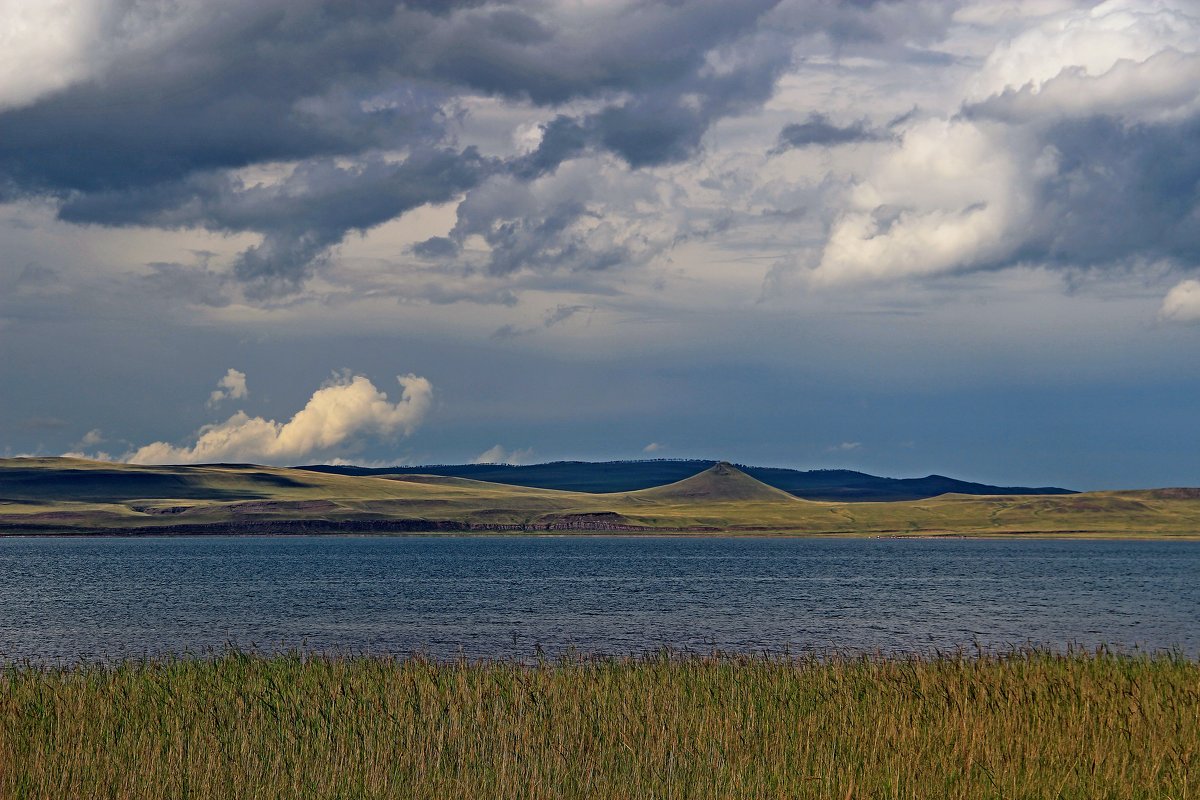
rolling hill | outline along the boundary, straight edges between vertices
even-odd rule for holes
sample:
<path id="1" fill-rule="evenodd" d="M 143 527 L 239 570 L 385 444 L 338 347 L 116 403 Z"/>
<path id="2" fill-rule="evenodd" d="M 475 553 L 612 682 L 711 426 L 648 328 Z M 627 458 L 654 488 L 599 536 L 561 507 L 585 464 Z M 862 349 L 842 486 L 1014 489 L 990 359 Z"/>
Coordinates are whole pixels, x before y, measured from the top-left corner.
<path id="1" fill-rule="evenodd" d="M 658 460 L 595 462 L 564 461 L 532 465 L 479 464 L 376 468 L 319 465 L 305 466 L 298 469 L 344 475 L 373 476 L 395 474 L 431 474 L 528 487 L 592 493 L 619 493 L 649 488 L 682 480 L 718 463 L 712 460 Z M 1054 487 L 1003 487 L 963 481 L 938 475 L 904 479 L 881 477 L 849 470 L 802 470 L 736 465 L 745 473 L 771 486 L 804 499 L 837 501 L 888 501 L 925 499 L 947 493 L 979 495 L 1001 495 L 1070 494 L 1071 490 Z"/>
<path id="2" fill-rule="evenodd" d="M 786 492 L 768 485 L 725 462 L 720 462 L 697 474 L 673 483 L 630 493 L 630 495 L 646 501 L 668 503 L 689 503 L 763 502 L 786 503 L 794 502 L 796 498 Z"/>
<path id="3" fill-rule="evenodd" d="M 307 534 L 334 533 L 617 531 L 635 533 L 773 533 L 799 535 L 1010 535 L 1163 536 L 1200 538 L 1200 488 L 1045 495 L 984 495 L 950 494 L 919 500 L 880 502 L 815 501 L 798 498 L 730 464 L 717 462 L 681 480 L 654 487 L 622 492 L 592 493 L 507 485 L 457 477 L 407 474 L 355 475 L 239 464 L 151 467 L 57 458 L 0 460 L 0 534 Z"/>

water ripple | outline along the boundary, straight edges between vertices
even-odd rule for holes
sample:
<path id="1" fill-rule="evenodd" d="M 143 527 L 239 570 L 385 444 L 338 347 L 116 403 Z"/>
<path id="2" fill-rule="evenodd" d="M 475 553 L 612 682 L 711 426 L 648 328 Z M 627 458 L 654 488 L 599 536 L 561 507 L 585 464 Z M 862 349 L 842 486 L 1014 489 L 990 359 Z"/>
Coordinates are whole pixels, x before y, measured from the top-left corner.
<path id="1" fill-rule="evenodd" d="M 438 656 L 528 656 L 538 647 L 551 654 L 573 647 L 589 652 L 626 653 L 658 648 L 819 651 L 839 649 L 903 652 L 1043 644 L 1200 651 L 1200 543 L 1176 542 L 567 537 L 373 538 L 303 537 L 200 537 L 194 538 L 0 539 L 0 659 L 50 662 L 215 650 L 229 643 L 266 650 L 290 647 L 403 654 L 421 650 Z"/>

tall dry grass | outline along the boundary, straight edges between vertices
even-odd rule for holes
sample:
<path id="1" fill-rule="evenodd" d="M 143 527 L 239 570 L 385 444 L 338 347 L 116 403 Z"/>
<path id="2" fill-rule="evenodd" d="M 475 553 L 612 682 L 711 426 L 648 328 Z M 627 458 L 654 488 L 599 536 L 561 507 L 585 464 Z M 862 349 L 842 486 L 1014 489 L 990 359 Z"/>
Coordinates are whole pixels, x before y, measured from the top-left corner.
<path id="1" fill-rule="evenodd" d="M 244 655 L 59 669 L 9 668 L 0 676 L 0 796 L 7 798 L 288 798 L 292 797 L 537 798 L 1200 798 L 1200 664 L 1181 657 L 1023 652 L 979 657 L 794 659 L 767 657 L 572 659 L 527 666 L 511 663 L 435 663 L 420 659 Z"/>

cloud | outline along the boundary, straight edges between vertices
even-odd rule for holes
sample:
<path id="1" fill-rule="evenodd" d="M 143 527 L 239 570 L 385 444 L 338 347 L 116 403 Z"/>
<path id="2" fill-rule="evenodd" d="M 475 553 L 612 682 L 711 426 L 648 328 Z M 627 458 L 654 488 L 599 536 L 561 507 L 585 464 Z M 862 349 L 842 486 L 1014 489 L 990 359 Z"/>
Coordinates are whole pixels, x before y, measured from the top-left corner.
<path id="1" fill-rule="evenodd" d="M 595 310 L 593 306 L 578 304 L 570 305 L 564 304 L 560 304 L 548 312 L 543 323 L 544 327 L 548 328 L 552 327 L 572 318 L 577 314 L 584 311 L 591 311 Z"/>
<path id="2" fill-rule="evenodd" d="M 519 449 L 510 451 L 498 443 L 472 459 L 471 464 L 510 464 L 515 465 L 525 463 L 533 456 L 533 448 Z"/>
<path id="3" fill-rule="evenodd" d="M 654 453 L 665 449 L 667 445 L 657 442 L 651 442 L 643 448 L 643 453 Z"/>
<path id="4" fill-rule="evenodd" d="M 816 285 L 899 278 L 1003 267 L 1021 263 L 1093 267 L 1152 260 L 1194 264 L 1200 252 L 1200 212 L 1195 191 L 1200 179 L 1200 17 L 1181 2 L 1139 3 L 1111 0 L 1091 8 L 1070 10 L 1039 22 L 994 47 L 966 91 L 960 113 L 911 119 L 901 125 L 897 145 L 870 160 L 841 204 L 810 277 Z"/>
<path id="5" fill-rule="evenodd" d="M 1061 108 L 1079 108 L 1091 105 L 1123 107 L 1127 103 L 1146 99 L 1157 104 L 1175 95 L 1190 71 L 1185 70 L 1183 75 L 1154 74 L 1166 65 L 1155 60 L 1160 56 L 1194 54 L 1200 51 L 1200 21 L 1193 8 L 1181 1 L 1108 0 L 1089 8 L 1076 9 L 1052 17 L 999 44 L 988 57 L 967 92 L 967 102 L 977 103 L 1022 96 L 1043 98 L 1046 104 Z M 1189 93 L 1194 97 L 1196 89 L 1192 86 Z"/>
<path id="6" fill-rule="evenodd" d="M 110 462 L 115 460 L 110 453 L 103 451 L 91 452 L 91 453 L 80 451 L 69 451 L 61 454 L 62 458 L 73 458 L 86 460 Z"/>
<path id="7" fill-rule="evenodd" d="M 473 148 L 457 151 L 445 148 L 417 148 L 399 163 L 375 154 L 356 159 L 313 158 L 296 167 L 277 183 L 249 185 L 229 177 L 190 178 L 181 185 L 75 195 L 60 206 L 59 217 L 72 222 L 112 225 L 146 225 L 160 227 L 196 226 L 227 233 L 262 232 L 262 241 L 239 254 L 232 265 L 232 275 L 245 287 L 250 298 L 260 299 L 297 290 L 325 261 L 329 251 L 352 230 L 364 231 L 420 206 L 450 200 L 494 172 L 499 162 L 484 158 Z"/>
<path id="8" fill-rule="evenodd" d="M 1181 282 L 1170 290 L 1164 299 L 1160 311 L 1160 317 L 1165 320 L 1190 323 L 1200 322 L 1200 280 L 1189 279 Z"/>
<path id="9" fill-rule="evenodd" d="M 861 443 L 856 441 L 846 441 L 826 448 L 827 452 L 849 452 L 857 450 L 861 448 Z"/>
<path id="10" fill-rule="evenodd" d="M 248 393 L 245 374 L 231 367 L 218 383 L 218 388 L 211 392 L 208 402 L 209 407 L 214 406 L 227 399 L 240 399 L 246 397 Z"/>
<path id="11" fill-rule="evenodd" d="M 571 305 L 565 304 L 558 304 L 557 306 L 547 311 L 540 327 L 535 326 L 521 327 L 510 323 L 500 326 L 489 337 L 495 340 L 507 340 L 535 333 L 541 330 L 549 329 L 569 320 L 581 312 L 588 311 L 594 311 L 596 307 L 578 304 Z"/>
<path id="12" fill-rule="evenodd" d="M 159 441 L 139 448 L 124 459 L 130 463 L 213 463 L 217 462 L 292 463 L 324 454 L 332 454 L 353 446 L 369 435 L 390 438 L 410 435 L 431 407 L 433 388 L 428 380 L 411 374 L 397 377 L 402 389 L 401 398 L 394 404 L 365 377 L 346 375 L 339 377 L 315 391 L 305 407 L 284 423 L 238 412 L 223 422 L 204 426 L 197 433 L 194 445 L 178 447 Z"/>
<path id="13" fill-rule="evenodd" d="M 412 466 L 412 459 L 405 457 L 398 457 L 371 459 L 335 457 L 324 461 L 325 464 L 332 466 L 353 466 L 371 469 L 382 469 L 400 466 Z"/>
<path id="14" fill-rule="evenodd" d="M 663 204 L 655 177 L 626 169 L 610 157 L 588 157 L 565 163 L 556 171 L 527 181 L 510 175 L 494 175 L 466 194 L 457 207 L 455 223 L 447 236 L 420 243 L 440 250 L 452 243 L 458 265 L 498 287 L 506 286 L 512 289 L 541 288 L 585 294 L 613 294 L 612 285 L 666 252 L 676 239 L 681 220 L 667 209 L 655 214 L 646 212 Z M 590 307 L 579 303 L 561 303 L 541 324 L 551 327 Z M 498 332 L 500 338 L 532 332 L 535 328 L 511 326 Z M 505 302 L 511 293 L 494 293 L 495 300 Z"/>
<path id="15" fill-rule="evenodd" d="M 86 452 L 84 448 L 92 448 L 107 440 L 99 428 L 88 431 L 74 446 L 73 450 L 60 454 L 65 458 L 76 458 L 97 461 L 114 461 L 112 454 L 103 450 L 90 452 Z"/>
<path id="16" fill-rule="evenodd" d="M 1090 75 L 1081 67 L 1067 69 L 1035 90 L 1030 83 L 1017 90 L 1009 89 L 970 107 L 969 112 L 972 116 L 1019 122 L 1028 120 L 1069 118 L 1108 114 L 1134 119 L 1143 118 L 1149 121 L 1163 121 L 1198 111 L 1196 84 L 1200 77 L 1200 54 L 1166 49 L 1142 61 L 1121 60 L 1102 75 Z"/>
<path id="17" fill-rule="evenodd" d="M 5 22 L 0 28 L 0 108 L 24 105 L 47 93 L 68 85 L 87 74 L 89 45 L 98 39 L 101 12 L 100 4 L 65 0 L 47 0 L 31 3 L 20 0 L 0 0 L 0 18 Z"/>
<path id="18" fill-rule="evenodd" d="M 803 123 L 790 123 L 780 131 L 778 144 L 771 152 L 775 154 L 794 148 L 801 148 L 811 146 L 833 146 L 863 142 L 877 141 L 886 138 L 886 134 L 870 128 L 865 121 L 860 120 L 845 126 L 835 125 L 825 114 L 813 112 Z"/>
<path id="19" fill-rule="evenodd" d="M 868 176 L 852 189 L 847 207 L 834 222 L 812 279 L 819 284 L 929 274 L 989 264 L 1008 257 L 1019 246 L 1019 231 L 1024 230 L 1032 209 L 1027 173 L 1007 142 L 986 126 L 967 120 L 947 120 L 935 118 L 912 123 L 903 133 L 898 145 L 876 161 Z"/>

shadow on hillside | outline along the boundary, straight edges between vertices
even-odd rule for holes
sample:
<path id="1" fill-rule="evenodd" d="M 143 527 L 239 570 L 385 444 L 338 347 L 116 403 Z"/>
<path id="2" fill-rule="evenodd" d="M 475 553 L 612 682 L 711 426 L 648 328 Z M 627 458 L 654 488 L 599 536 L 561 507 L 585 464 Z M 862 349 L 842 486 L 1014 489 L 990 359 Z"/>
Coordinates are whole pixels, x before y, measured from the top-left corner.
<path id="1" fill-rule="evenodd" d="M 275 496 L 275 491 L 281 488 L 305 487 L 309 484 L 288 477 L 267 472 L 247 471 L 231 474 L 242 488 L 209 485 L 213 474 L 186 467 L 174 467 L 170 473 L 147 471 L 88 469 L 41 469 L 11 468 L 0 471 L 0 499 L 15 501 L 35 501 L 118 502 L 137 499 L 235 500 L 244 499 L 267 499 Z"/>

